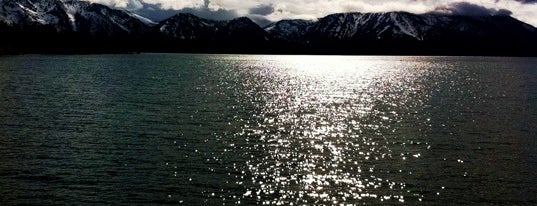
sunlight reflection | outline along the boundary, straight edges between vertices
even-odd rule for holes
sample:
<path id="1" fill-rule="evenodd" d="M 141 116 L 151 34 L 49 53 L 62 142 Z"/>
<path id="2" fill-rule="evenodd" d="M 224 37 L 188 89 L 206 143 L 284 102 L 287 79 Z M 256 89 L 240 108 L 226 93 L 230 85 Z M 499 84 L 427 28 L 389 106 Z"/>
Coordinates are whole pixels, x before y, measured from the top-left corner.
<path id="1" fill-rule="evenodd" d="M 409 153 L 408 149 L 420 150 L 422 146 L 413 146 L 403 147 L 407 137 L 398 130 L 410 128 L 395 128 L 391 122 L 402 122 L 422 106 L 420 101 L 409 101 L 422 91 L 415 82 L 427 74 L 426 70 L 420 69 L 420 64 L 397 61 L 387 61 L 378 57 L 312 56 L 262 56 L 256 61 L 248 63 L 241 72 L 248 77 L 245 86 L 259 112 L 254 115 L 257 123 L 245 122 L 242 132 L 235 134 L 247 138 L 252 151 L 251 159 L 246 162 L 249 171 L 252 175 L 251 181 L 255 186 L 247 191 L 243 196 L 263 200 L 262 204 L 336 204 L 365 199 L 404 202 L 407 195 L 420 198 L 420 194 L 405 191 L 405 184 L 402 179 L 392 180 L 388 174 L 403 171 L 396 166 L 403 164 L 406 158 L 420 158 L 420 152 Z M 394 162 L 387 166 L 385 162 Z"/>

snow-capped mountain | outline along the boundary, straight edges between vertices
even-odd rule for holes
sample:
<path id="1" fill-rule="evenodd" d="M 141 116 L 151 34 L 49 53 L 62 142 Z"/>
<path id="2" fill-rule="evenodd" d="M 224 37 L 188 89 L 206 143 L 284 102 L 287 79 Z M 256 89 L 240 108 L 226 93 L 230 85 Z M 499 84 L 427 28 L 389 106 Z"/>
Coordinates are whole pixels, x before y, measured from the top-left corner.
<path id="1" fill-rule="evenodd" d="M 0 22 L 8 26 L 12 26 L 22 28 L 53 28 L 58 32 L 78 32 L 83 34 L 87 34 L 101 36 L 109 36 L 138 34 L 142 32 L 146 29 L 147 25 L 137 18 L 125 11 L 112 9 L 106 6 L 98 4 L 93 4 L 85 1 L 69 0 L 2 0 L 0 3 Z"/>
<path id="2" fill-rule="evenodd" d="M 42 26 L 47 25 L 55 27 L 59 31 L 70 30 L 70 18 L 63 5 L 64 2 L 52 0 L 33 1 L 27 0 L 4 0 L 0 2 L 0 22 L 12 26 L 24 27 L 25 26 Z"/>
<path id="3" fill-rule="evenodd" d="M 267 25 L 264 29 L 271 35 L 275 38 L 278 38 L 291 41 L 303 41 L 310 30 L 311 26 L 314 25 L 314 21 L 302 20 L 282 20 L 277 22 Z"/>
<path id="4" fill-rule="evenodd" d="M 415 14 L 404 12 L 366 13 L 344 13 L 332 14 L 314 21 L 300 20 L 284 20 L 270 24 L 262 29 L 246 16 L 226 21 L 218 21 L 201 18 L 191 14 L 178 14 L 160 22 L 155 22 L 129 11 L 113 9 L 103 5 L 77 0 L 0 0 L 0 45 L 0 52 L 12 53 L 37 52 L 116 52 L 120 51 L 225 52 L 353 54 L 411 54 L 488 55 L 537 55 L 537 29 L 508 15 L 495 14 L 476 16 L 468 16 L 440 13 Z"/>
<path id="5" fill-rule="evenodd" d="M 85 2 L 75 1 L 69 1 L 69 4 L 65 4 L 67 8 L 74 7 L 72 14 L 73 30 L 94 35 L 114 36 L 123 35 L 141 35 L 148 29 L 148 25 L 144 23 L 139 19 L 125 11 L 112 9 L 106 6 L 98 4 L 90 4 Z"/>
<path id="6" fill-rule="evenodd" d="M 290 43 L 308 44 L 309 48 L 318 49 L 314 52 L 337 49 L 343 53 L 366 53 L 370 51 L 377 53 L 389 52 L 394 53 L 428 53 L 432 51 L 444 51 L 442 53 L 454 53 L 458 49 L 465 50 L 470 49 L 474 53 L 493 51 L 500 52 L 504 50 L 519 50 L 525 52 L 529 49 L 528 45 L 537 45 L 537 29 L 510 16 L 502 15 L 474 16 L 464 16 L 435 13 L 419 14 L 413 14 L 405 12 L 387 12 L 385 13 L 344 13 L 332 14 L 312 22 L 301 20 L 284 20 L 268 25 L 265 29 L 270 35 L 285 40 Z"/>
<path id="7" fill-rule="evenodd" d="M 160 22 L 156 27 L 159 33 L 171 38 L 185 40 L 206 40 L 215 38 L 219 28 L 225 24 L 222 22 L 212 20 L 204 19 L 191 14 L 180 13 Z"/>
<path id="8" fill-rule="evenodd" d="M 172 43 L 172 48 L 167 48 L 171 51 L 183 50 L 185 49 L 199 51 L 252 52 L 260 52 L 266 49 L 270 39 L 268 33 L 248 18 L 242 17 L 226 21 L 218 21 L 201 18 L 191 14 L 185 14 L 181 13 L 164 20 L 154 28 L 152 36 L 155 41 L 168 46 Z M 161 39 L 165 39 L 163 43 Z"/>
<path id="9" fill-rule="evenodd" d="M 265 30 L 272 35 L 292 39 L 300 38 L 305 40 L 308 38 L 321 38 L 342 40 L 365 39 L 413 39 L 419 41 L 428 40 L 438 38 L 447 38 L 446 33 L 455 33 L 459 35 L 478 36 L 489 36 L 492 34 L 515 35 L 522 35 L 533 34 L 537 31 L 534 27 L 519 21 L 509 16 L 460 16 L 430 13 L 421 15 L 404 12 L 388 12 L 386 13 L 346 13 L 332 14 L 313 22 L 301 20 L 284 20 L 277 22 L 265 27 Z"/>
<path id="10" fill-rule="evenodd" d="M 246 41 L 249 40 L 256 40 L 267 41 L 269 40 L 268 35 L 264 30 L 248 18 L 242 17 L 227 21 L 218 21 L 201 18 L 191 14 L 185 14 L 181 13 L 166 19 L 156 26 L 158 32 L 169 38 L 180 40 L 206 40 L 233 39 Z"/>
<path id="11" fill-rule="evenodd" d="M 311 27 L 309 31 L 310 35 L 314 35 L 320 37 L 340 39 L 373 38 L 382 38 L 386 37 L 399 38 L 412 38 L 420 40 L 423 38 L 424 30 L 428 29 L 424 25 L 420 16 L 402 12 L 394 12 L 390 13 L 353 13 L 333 14 L 322 18 Z"/>

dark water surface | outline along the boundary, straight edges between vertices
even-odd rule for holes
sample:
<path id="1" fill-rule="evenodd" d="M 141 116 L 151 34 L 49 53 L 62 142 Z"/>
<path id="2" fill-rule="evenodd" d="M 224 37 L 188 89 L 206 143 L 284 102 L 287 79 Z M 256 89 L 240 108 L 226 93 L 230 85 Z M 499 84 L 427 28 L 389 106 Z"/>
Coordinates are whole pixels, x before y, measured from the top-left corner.
<path id="1" fill-rule="evenodd" d="M 275 205 L 400 204 L 444 205 L 449 204 L 510 204 L 537 205 L 537 58 L 451 57 L 258 56 L 238 55 L 142 54 L 137 55 L 37 56 L 0 57 L 0 201 L 2 205 L 25 204 L 184 204 L 188 205 L 261 204 Z"/>

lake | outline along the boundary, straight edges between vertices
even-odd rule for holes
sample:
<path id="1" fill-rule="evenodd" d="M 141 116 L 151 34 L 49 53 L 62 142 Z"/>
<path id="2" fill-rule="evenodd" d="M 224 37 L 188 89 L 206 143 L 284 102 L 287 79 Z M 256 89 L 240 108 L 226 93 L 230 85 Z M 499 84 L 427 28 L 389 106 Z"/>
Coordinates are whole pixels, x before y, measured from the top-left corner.
<path id="1" fill-rule="evenodd" d="M 4 205 L 31 204 L 47 205 L 82 204 L 183 204 L 187 205 L 260 204 L 275 205 L 402 204 L 445 205 L 451 204 L 522 205 L 537 205 L 537 58 L 467 57 L 340 56 L 212 55 L 175 54 L 118 55 L 29 55 L 0 57 L 0 200 Z"/>

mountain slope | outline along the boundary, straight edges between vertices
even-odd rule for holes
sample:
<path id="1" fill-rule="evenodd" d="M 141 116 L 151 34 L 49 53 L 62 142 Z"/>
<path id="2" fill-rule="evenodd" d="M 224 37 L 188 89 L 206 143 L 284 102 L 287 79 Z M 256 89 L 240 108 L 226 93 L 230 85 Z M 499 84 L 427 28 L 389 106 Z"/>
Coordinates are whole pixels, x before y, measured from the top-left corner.
<path id="1" fill-rule="evenodd" d="M 321 38 L 344 40 L 355 39 L 380 39 L 384 38 L 395 39 L 412 39 L 420 41 L 445 36 L 442 32 L 457 33 L 460 35 L 477 36 L 490 36 L 490 34 L 499 33 L 503 35 L 512 35 L 514 36 L 535 33 L 536 29 L 532 26 L 519 21 L 509 16 L 461 16 L 429 13 L 420 15 L 403 12 L 388 12 L 386 13 L 344 13 L 332 14 L 322 18 L 315 22 L 311 22 L 302 20 L 284 20 L 277 22 L 265 27 L 265 30 L 271 34 L 285 38 L 307 38 L 313 36 Z"/>
<path id="2" fill-rule="evenodd" d="M 336 50 L 342 53 L 378 53 L 431 54 L 437 53 L 444 54 L 516 54 L 533 53 L 531 47 L 537 45 L 537 29 L 509 16 L 496 15 L 484 16 L 463 16 L 432 13 L 418 15 L 405 12 L 388 12 L 386 13 L 344 13 L 328 15 L 312 23 L 304 23 L 300 20 L 286 20 L 275 23 L 265 28 L 272 36 L 276 36 L 292 43 L 307 44 L 318 53 Z"/>
<path id="3" fill-rule="evenodd" d="M 219 52 L 260 52 L 267 49 L 267 46 L 270 40 L 268 33 L 248 18 L 242 17 L 226 21 L 218 21 L 201 18 L 191 14 L 185 14 L 181 13 L 160 22 L 153 30 L 153 38 L 155 42 L 159 42 L 163 45 L 173 43 L 172 48 L 167 48 L 171 51 L 187 51 L 192 50 L 208 52 L 214 51 Z"/>
<path id="4" fill-rule="evenodd" d="M 4 0 L 0 2 L 0 22 L 9 26 L 26 27 L 49 26 L 53 27 L 59 31 L 70 30 L 70 21 L 68 16 L 64 9 L 61 1 L 47 0 L 38 1 L 36 0 L 31 1 L 29 0 Z"/>
<path id="5" fill-rule="evenodd" d="M 274 38 L 275 38 L 292 42 L 300 42 L 304 40 L 314 22 L 305 20 L 283 20 L 267 25 L 264 29 Z"/>
<path id="6" fill-rule="evenodd" d="M 92 4 L 84 1 L 68 0 L 4 0 L 0 2 L 0 21 L 8 26 L 14 26 L 23 28 L 28 27 L 36 28 L 37 27 L 50 27 L 59 32 L 79 32 L 94 35 L 111 36 L 129 34 L 136 34 L 142 32 L 148 25 L 124 11 L 112 9 L 106 6 L 98 4 Z"/>
<path id="7" fill-rule="evenodd" d="M 133 15 L 125 11 L 112 9 L 103 5 L 73 0 L 2 0 L 0 4 L 0 30 L 4 38 L 0 39 L 1 49 L 8 53 L 32 52 L 114 52 L 127 48 L 138 47 L 129 43 L 144 37 L 145 33 L 149 30 L 149 26 Z"/>
<path id="8" fill-rule="evenodd" d="M 219 27 L 222 27 L 222 22 L 215 21 L 201 18 L 191 14 L 185 14 L 181 13 L 173 16 L 159 23 L 156 27 L 159 31 L 155 31 L 169 38 L 175 39 L 188 40 L 215 40 Z"/>
<path id="9" fill-rule="evenodd" d="M 74 1 L 70 1 L 64 4 L 64 8 L 66 8 L 66 12 L 71 16 L 72 30 L 84 33 L 99 36 L 103 36 L 140 35 L 148 29 L 148 25 L 143 22 L 139 19 L 121 10 L 115 10 L 103 5 L 97 4 L 91 4 L 84 2 Z M 74 12 L 70 11 L 74 9 Z"/>

